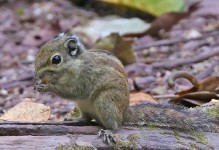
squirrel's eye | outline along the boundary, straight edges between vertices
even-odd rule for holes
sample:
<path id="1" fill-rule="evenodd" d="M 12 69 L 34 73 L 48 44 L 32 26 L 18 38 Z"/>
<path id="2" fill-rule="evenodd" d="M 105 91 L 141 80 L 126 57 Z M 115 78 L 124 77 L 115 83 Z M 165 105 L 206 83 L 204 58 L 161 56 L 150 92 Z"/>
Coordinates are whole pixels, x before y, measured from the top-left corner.
<path id="1" fill-rule="evenodd" d="M 67 47 L 69 51 L 69 53 L 71 56 L 75 56 L 76 55 L 78 50 L 77 41 L 74 39 L 69 39 L 67 43 Z"/>
<path id="2" fill-rule="evenodd" d="M 52 64 L 59 64 L 61 61 L 61 56 L 59 55 L 55 55 L 52 59 Z"/>

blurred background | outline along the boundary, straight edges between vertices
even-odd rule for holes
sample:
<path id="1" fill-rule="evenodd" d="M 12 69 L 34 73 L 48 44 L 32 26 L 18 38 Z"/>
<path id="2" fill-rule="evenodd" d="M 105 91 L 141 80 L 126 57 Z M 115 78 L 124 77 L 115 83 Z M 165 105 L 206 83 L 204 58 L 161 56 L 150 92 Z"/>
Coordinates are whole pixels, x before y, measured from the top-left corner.
<path id="1" fill-rule="evenodd" d="M 133 94 L 132 102 L 148 100 L 158 101 L 151 96 L 173 94 L 178 90 L 182 90 L 192 86 L 188 80 L 179 80 L 174 88 L 168 86 L 167 81 L 171 73 L 177 71 L 185 71 L 190 73 L 200 80 L 212 76 L 219 76 L 219 19 L 219 1 L 215 0 L 135 0 L 131 1 L 127 0 L 60 0 L 47 1 L 39 0 L 35 1 L 21 0 L 0 0 L 0 107 L 0 114 L 12 107 L 26 98 L 32 98 L 35 102 L 44 104 L 52 108 L 52 115 L 51 120 L 62 120 L 64 115 L 68 113 L 75 106 L 74 102 L 65 100 L 53 94 L 39 93 L 33 90 L 34 78 L 34 63 L 36 54 L 43 44 L 61 32 L 79 35 L 81 39 L 87 48 L 95 48 L 108 50 L 115 54 L 123 63 L 129 78 L 129 85 L 131 94 Z M 196 106 L 204 103 L 190 102 Z M 137 95 L 140 91 L 144 95 Z M 208 98 L 204 102 L 212 100 Z M 169 100 L 162 99 L 164 102 Z"/>

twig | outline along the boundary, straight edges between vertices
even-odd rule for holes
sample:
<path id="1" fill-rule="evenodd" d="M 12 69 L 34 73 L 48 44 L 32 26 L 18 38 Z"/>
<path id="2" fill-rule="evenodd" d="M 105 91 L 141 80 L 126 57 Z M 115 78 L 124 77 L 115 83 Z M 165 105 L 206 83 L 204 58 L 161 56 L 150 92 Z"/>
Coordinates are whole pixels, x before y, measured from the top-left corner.
<path id="1" fill-rule="evenodd" d="M 155 63 L 151 65 L 155 68 L 160 68 L 171 69 L 178 66 L 185 65 L 193 63 L 195 63 L 208 59 L 210 57 L 216 56 L 219 55 L 219 47 L 218 47 L 211 49 L 207 50 L 204 52 L 200 54 L 190 58 L 184 58 L 178 59 L 174 61 L 166 61 L 158 63 Z"/>
<path id="2" fill-rule="evenodd" d="M 196 75 L 197 79 L 203 79 L 211 75 L 212 73 L 213 71 L 214 73 L 214 68 L 219 65 L 219 61 L 215 61 L 217 62 L 214 62 L 210 65 L 212 66 L 210 66 L 205 70 Z"/>
<path id="3" fill-rule="evenodd" d="M 153 96 L 153 98 L 158 99 L 163 99 L 170 98 L 174 98 L 178 97 L 178 96 L 171 94 L 167 94 L 165 95 L 159 95 Z"/>
<path id="4" fill-rule="evenodd" d="M 214 31 L 214 32 L 203 34 L 202 36 L 194 38 L 189 38 L 179 39 L 175 39 L 161 40 L 149 43 L 145 45 L 136 46 L 133 48 L 137 51 L 138 51 L 152 47 L 156 47 L 160 46 L 171 45 L 181 42 L 186 42 L 194 40 L 198 40 L 203 39 L 207 37 L 213 36 L 217 36 L 219 35 L 219 31 Z"/>
<path id="5" fill-rule="evenodd" d="M 0 83 L 0 87 L 6 89 L 6 90 L 11 88 L 21 86 L 21 85 L 24 86 L 29 86 L 33 83 L 30 82 L 34 79 L 34 76 L 32 75 L 22 75 L 21 77 L 15 80 L 12 80 L 4 83 Z"/>
<path id="6" fill-rule="evenodd" d="M 13 82 L 9 82 L 2 84 L 0 84 L 0 87 L 6 90 L 11 89 L 9 88 L 19 87 L 24 86 L 22 87 L 27 87 L 32 85 L 33 84 L 29 81 L 15 81 Z"/>

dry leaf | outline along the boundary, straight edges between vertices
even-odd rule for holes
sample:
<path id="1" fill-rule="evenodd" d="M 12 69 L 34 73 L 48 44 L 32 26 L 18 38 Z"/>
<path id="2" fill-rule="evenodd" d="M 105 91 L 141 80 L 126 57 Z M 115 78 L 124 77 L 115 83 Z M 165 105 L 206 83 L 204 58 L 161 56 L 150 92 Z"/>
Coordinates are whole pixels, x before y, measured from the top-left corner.
<path id="1" fill-rule="evenodd" d="M 9 110 L 5 114 L 0 117 L 0 120 L 8 121 L 12 121 L 29 122 L 43 122 L 47 121 L 50 117 L 51 111 L 50 107 L 46 106 L 42 104 L 36 103 L 31 101 L 31 99 L 27 98 L 26 99 L 15 106 Z"/>
<path id="2" fill-rule="evenodd" d="M 147 34 L 154 36 L 159 36 L 161 32 L 159 31 L 167 31 L 171 29 L 172 27 L 173 26 L 179 21 L 184 18 L 189 16 L 191 14 L 187 12 L 186 13 L 182 13 L 170 12 L 171 13 L 166 13 L 160 16 L 155 20 L 151 23 L 151 27 L 143 34 L 149 35 Z"/>
<path id="3" fill-rule="evenodd" d="M 145 93 L 139 93 L 141 92 L 137 93 L 130 93 L 130 98 L 129 105 L 131 106 L 141 103 L 145 102 L 150 103 L 157 103 L 155 99 L 150 95 Z"/>
<path id="4" fill-rule="evenodd" d="M 212 76 L 200 81 L 194 76 L 186 72 L 180 71 L 182 72 L 177 72 L 172 74 L 169 78 L 168 82 L 170 86 L 173 86 L 176 79 L 180 78 L 184 78 L 191 82 L 193 85 L 194 86 L 190 88 L 185 90 L 180 91 L 175 93 L 175 95 L 179 95 L 176 97 L 171 99 L 170 102 L 175 103 L 179 103 L 185 106 L 190 107 L 200 106 L 212 100 L 210 99 L 217 99 L 219 95 L 215 94 L 218 92 L 219 84 L 219 77 L 217 76 Z"/>
<path id="5" fill-rule="evenodd" d="M 192 87 L 186 90 L 180 91 L 175 94 L 182 96 L 180 95 L 182 95 L 194 92 L 206 91 L 211 92 L 216 92 L 218 87 L 219 87 L 219 77 L 217 76 L 212 76 L 207 78 L 206 78 L 198 83 L 198 85 Z"/>
<path id="6" fill-rule="evenodd" d="M 133 52 L 132 43 L 133 45 L 133 40 L 126 39 L 122 37 L 117 33 L 112 33 L 112 34 L 108 36 L 97 41 L 97 42 L 94 47 L 96 49 L 100 49 L 109 50 L 111 52 L 121 60 L 124 65 L 131 64 L 133 64 L 135 61 L 135 57 Z"/>
<path id="7" fill-rule="evenodd" d="M 168 102 L 175 103 L 179 104 L 179 103 L 187 107 L 191 107 L 200 106 L 204 104 L 208 103 L 213 99 L 218 99 L 219 97 L 216 93 L 207 91 L 200 91 L 198 92 L 188 93 L 178 97 L 173 98 Z"/>
<path id="8" fill-rule="evenodd" d="M 188 11 L 184 12 L 168 12 L 163 14 L 158 17 L 151 23 L 151 27 L 147 30 L 145 34 L 147 35 L 149 34 L 153 36 L 160 36 L 161 31 L 167 31 L 171 29 L 175 24 L 182 19 L 187 17 L 191 15 L 193 12 L 197 10 L 198 6 L 198 1 L 194 2 L 188 2 L 186 7 Z M 194 33 L 193 34 L 194 36 Z"/>
<path id="9" fill-rule="evenodd" d="M 134 18 L 128 19 L 124 18 L 120 18 L 113 16 L 108 16 L 108 17 L 92 20 L 87 23 L 86 24 L 85 26 L 81 26 L 77 27 L 72 30 L 72 33 L 75 33 L 81 35 L 82 40 L 86 42 L 84 43 L 90 43 L 94 44 L 98 39 L 108 36 L 112 33 L 118 33 L 119 35 L 134 34 L 140 34 L 145 32 L 150 26 L 149 24 L 138 18 Z"/>

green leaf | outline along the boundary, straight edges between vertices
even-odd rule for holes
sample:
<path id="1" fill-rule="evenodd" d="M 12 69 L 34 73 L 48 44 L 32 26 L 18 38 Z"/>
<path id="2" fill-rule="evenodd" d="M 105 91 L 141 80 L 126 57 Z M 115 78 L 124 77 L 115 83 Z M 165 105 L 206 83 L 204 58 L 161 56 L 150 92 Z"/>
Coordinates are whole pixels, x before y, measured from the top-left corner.
<path id="1" fill-rule="evenodd" d="M 132 8 L 139 9 L 139 10 L 147 12 L 155 16 L 159 16 L 164 13 L 169 12 L 180 12 L 184 11 L 185 7 L 185 3 L 184 0 L 98 0 L 100 1 L 107 2 L 119 5 L 124 5 L 128 6 Z"/>
<path id="2" fill-rule="evenodd" d="M 19 17 L 24 15 L 25 13 L 25 9 L 20 8 L 16 10 L 16 15 Z"/>

